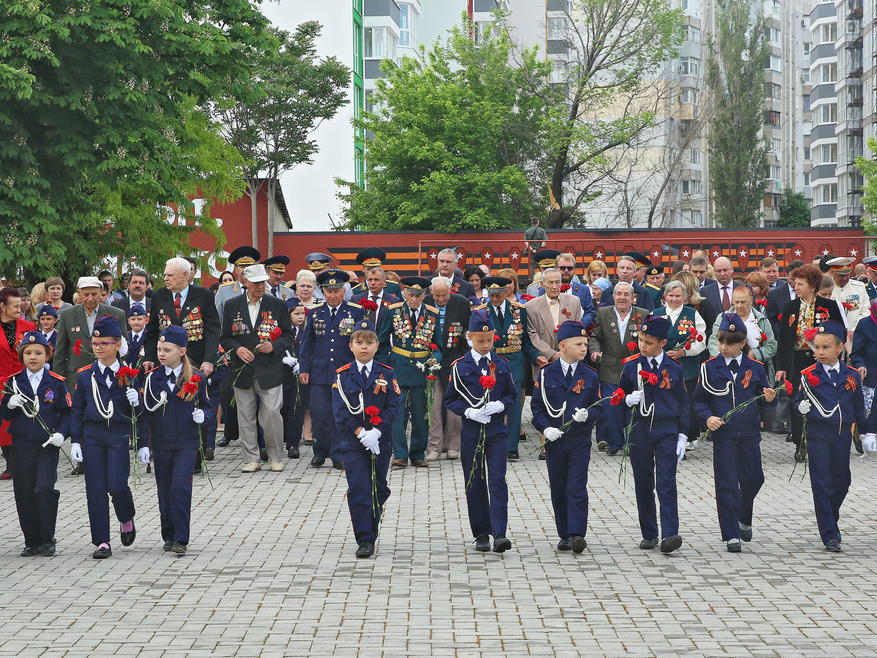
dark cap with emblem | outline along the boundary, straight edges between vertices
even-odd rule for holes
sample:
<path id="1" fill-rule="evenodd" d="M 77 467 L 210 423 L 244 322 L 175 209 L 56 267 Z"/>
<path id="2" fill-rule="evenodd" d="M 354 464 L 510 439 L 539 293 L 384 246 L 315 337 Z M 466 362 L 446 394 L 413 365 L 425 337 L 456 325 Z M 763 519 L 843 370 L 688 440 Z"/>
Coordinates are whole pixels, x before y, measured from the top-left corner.
<path id="1" fill-rule="evenodd" d="M 284 273 L 286 270 L 286 266 L 289 265 L 290 261 L 289 257 L 282 255 L 277 255 L 263 261 L 263 264 L 266 268 L 279 273 Z"/>
<path id="2" fill-rule="evenodd" d="M 534 259 L 541 269 L 545 269 L 553 267 L 556 265 L 556 259 L 560 254 L 562 252 L 551 249 L 543 249 L 538 251 L 534 255 Z"/>
<path id="3" fill-rule="evenodd" d="M 431 283 L 429 279 L 414 276 L 412 277 L 407 277 L 401 278 L 401 285 L 409 292 L 416 294 L 425 294 Z"/>
<path id="4" fill-rule="evenodd" d="M 557 334 L 557 339 L 558 343 L 572 338 L 587 338 L 587 331 L 583 324 L 578 321 L 569 320 L 564 322 L 558 327 Z"/>
<path id="5" fill-rule="evenodd" d="M 123 337 L 121 325 L 117 317 L 113 315 L 102 315 L 95 322 L 92 336 L 97 337 Z"/>
<path id="6" fill-rule="evenodd" d="M 41 345 L 51 350 L 52 346 L 46 337 L 39 331 L 29 331 L 22 336 L 20 347 L 25 347 L 29 345 Z"/>
<path id="7" fill-rule="evenodd" d="M 490 313 L 485 310 L 474 310 L 470 317 L 468 331 L 474 333 L 481 332 L 494 331 L 494 324 Z"/>
<path id="8" fill-rule="evenodd" d="M 821 334 L 824 333 L 832 335 L 836 337 L 843 343 L 846 339 L 846 335 L 847 333 L 845 327 L 839 322 L 829 320 L 824 322 L 817 327 L 817 334 Z"/>
<path id="9" fill-rule="evenodd" d="M 669 321 L 665 316 L 651 315 L 640 326 L 640 332 L 647 335 L 654 337 L 660 340 L 666 340 L 671 326 Z"/>
<path id="10" fill-rule="evenodd" d="M 374 324 L 370 319 L 364 318 L 358 321 L 354 327 L 354 331 L 368 331 L 376 333 L 376 329 Z"/>
<path id="11" fill-rule="evenodd" d="M 261 256 L 259 251 L 253 247 L 249 246 L 241 246 L 232 251 L 228 258 L 228 262 L 236 266 L 244 267 L 255 264 L 259 260 Z"/>
<path id="12" fill-rule="evenodd" d="M 723 313 L 719 329 L 720 331 L 741 332 L 746 332 L 747 330 L 744 322 L 738 314 L 733 312 Z"/>
<path id="13" fill-rule="evenodd" d="M 58 317 L 58 313 L 56 309 L 49 303 L 45 303 L 40 309 L 37 317 L 49 316 Z"/>
<path id="14" fill-rule="evenodd" d="M 868 268 L 872 270 L 877 271 L 877 255 L 873 256 L 870 256 L 863 259 L 862 261 Z"/>
<path id="15" fill-rule="evenodd" d="M 286 301 L 287 310 L 291 310 L 300 306 L 301 302 L 299 298 L 295 297 L 289 297 Z"/>
<path id="16" fill-rule="evenodd" d="M 332 256 L 319 252 L 311 252 L 305 258 L 305 260 L 308 265 L 309 269 L 315 272 L 325 269 L 334 259 Z"/>
<path id="17" fill-rule="evenodd" d="M 334 289 L 343 288 L 349 280 L 349 275 L 343 270 L 335 268 L 329 268 L 319 273 L 316 278 L 319 285 L 324 289 Z"/>
<path id="18" fill-rule="evenodd" d="M 651 276 L 664 274 L 664 270 L 662 266 L 657 266 L 653 265 L 646 270 L 646 275 Z"/>
<path id="19" fill-rule="evenodd" d="M 638 267 L 650 267 L 652 264 L 651 260 L 646 256 L 640 252 L 631 251 L 623 255 L 633 258 L 636 263 Z"/>
<path id="20" fill-rule="evenodd" d="M 186 329 L 178 325 L 170 325 L 165 329 L 163 330 L 159 338 L 159 342 L 168 342 L 183 347 L 187 347 L 188 341 L 188 335 Z"/>
<path id="21" fill-rule="evenodd" d="M 135 302 L 130 304 L 128 312 L 127 317 L 147 316 L 148 314 L 144 306 L 139 303 Z"/>
<path id="22" fill-rule="evenodd" d="M 482 288 L 489 294 L 506 294 L 508 287 L 512 285 L 512 280 L 506 277 L 492 276 L 482 278 Z"/>
<path id="23" fill-rule="evenodd" d="M 366 267 L 380 267 L 386 258 L 386 253 L 384 250 L 377 247 L 369 247 L 359 251 L 356 258 L 357 263 Z"/>

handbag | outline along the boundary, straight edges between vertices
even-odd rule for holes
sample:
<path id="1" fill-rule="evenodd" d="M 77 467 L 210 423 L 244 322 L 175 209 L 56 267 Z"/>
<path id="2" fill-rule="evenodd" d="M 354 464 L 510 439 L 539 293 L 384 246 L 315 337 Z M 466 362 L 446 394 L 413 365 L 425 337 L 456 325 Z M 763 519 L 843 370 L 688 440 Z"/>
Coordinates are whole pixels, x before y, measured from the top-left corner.
<path id="1" fill-rule="evenodd" d="M 763 425 L 762 431 L 772 433 L 785 435 L 791 433 L 791 397 L 783 390 L 777 393 L 776 405 L 766 406 L 761 409 L 761 418 Z"/>

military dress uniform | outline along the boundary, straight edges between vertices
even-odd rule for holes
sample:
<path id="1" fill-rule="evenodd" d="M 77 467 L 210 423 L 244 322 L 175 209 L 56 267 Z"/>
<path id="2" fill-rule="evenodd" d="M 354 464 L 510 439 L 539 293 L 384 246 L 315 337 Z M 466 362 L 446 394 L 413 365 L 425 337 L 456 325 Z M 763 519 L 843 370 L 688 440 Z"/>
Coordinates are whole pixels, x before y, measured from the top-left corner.
<path id="1" fill-rule="evenodd" d="M 588 410 L 585 422 L 572 422 L 560 438 L 546 441 L 546 457 L 552 503 L 558 535 L 563 543 L 559 548 L 564 551 L 572 548 L 571 537 L 585 537 L 587 529 L 588 507 L 588 472 L 594 423 L 602 416 L 601 405 L 596 404 L 601 398 L 600 381 L 595 370 L 582 361 L 569 364 L 561 357 L 541 369 L 536 377 L 531 404 L 534 427 L 543 435 L 548 428 L 559 429 L 571 420 L 578 409 Z M 565 321 L 558 330 L 558 342 L 577 336 L 587 338 L 587 330 L 581 322 Z M 565 540 L 570 543 L 567 548 Z"/>
<path id="2" fill-rule="evenodd" d="M 850 447 L 855 427 L 864 428 L 866 433 L 874 432 L 877 420 L 873 412 L 866 418 L 861 381 L 858 371 L 839 360 L 833 367 L 818 363 L 802 370 L 801 383 L 794 407 L 796 413 L 802 413 L 806 419 L 806 446 L 809 459 L 808 467 L 820 537 L 828 550 L 839 552 L 841 537 L 838 525 L 840 508 L 848 492 L 851 483 L 850 460 Z M 838 337 L 842 342 L 845 338 L 845 328 L 839 323 L 827 320 L 818 327 L 819 333 L 829 333 Z M 805 408 L 800 407 L 806 401 Z"/>
<path id="3" fill-rule="evenodd" d="M 656 490 L 660 507 L 662 551 L 668 552 L 680 546 L 676 482 L 676 474 L 681 440 L 686 439 L 690 421 L 689 401 L 680 364 L 664 352 L 655 357 L 647 358 L 640 354 L 625 358 L 619 385 L 628 396 L 635 391 L 641 391 L 643 398 L 628 411 L 634 416 L 628 440 L 630 464 L 633 471 L 639 522 L 643 539 L 642 548 L 656 547 L 659 534 L 655 504 Z M 667 318 L 651 316 L 640 326 L 640 332 L 664 340 L 670 328 Z M 658 379 L 655 384 L 646 383 L 640 373 L 649 374 Z M 684 441 L 681 449 L 684 455 Z"/>
<path id="4" fill-rule="evenodd" d="M 347 500 L 356 541 L 360 545 L 364 542 L 375 543 L 384 506 L 390 494 L 387 481 L 392 444 L 392 426 L 400 410 L 401 391 L 390 367 L 373 360 L 366 364 L 355 361 L 338 368 L 332 390 L 334 419 L 340 435 L 346 475 L 348 483 Z M 377 455 L 368 449 L 357 436 L 359 432 L 373 428 L 380 431 Z M 373 331 L 374 326 L 367 319 L 357 323 L 357 330 L 365 329 Z M 374 482 L 372 482 L 372 458 L 374 454 Z M 376 415 L 371 415 L 365 410 L 378 411 Z"/>
<path id="5" fill-rule="evenodd" d="M 743 540 L 750 540 L 754 500 L 764 482 L 760 445 L 761 441 L 761 421 L 759 409 L 772 404 L 762 398 L 757 404 L 751 404 L 737 411 L 717 430 L 711 432 L 712 439 L 717 508 L 722 539 L 726 542 L 741 539 L 741 523 L 744 527 Z M 729 359 L 719 355 L 701 364 L 699 379 L 693 395 L 693 407 L 698 420 L 703 426 L 712 415 L 721 418 L 733 409 L 762 395 L 765 388 L 771 388 L 764 365 L 742 352 L 737 358 Z M 745 331 L 745 324 L 736 313 L 724 315 L 720 327 L 722 331 Z"/>
<path id="6" fill-rule="evenodd" d="M 359 251 L 355 260 L 363 267 L 363 272 L 367 274 L 369 269 L 377 267 L 382 267 L 384 259 L 386 261 L 386 251 L 377 247 L 368 247 Z M 401 298 L 401 286 L 397 283 L 393 281 L 385 281 L 385 287 L 384 289 L 386 293 Z M 353 296 L 369 292 L 365 277 L 363 280 L 352 287 L 351 291 Z"/>
<path id="7" fill-rule="evenodd" d="M 508 489 L 506 481 L 508 438 L 508 428 L 505 422 L 505 412 L 514 405 L 517 397 L 516 386 L 506 359 L 492 351 L 485 355 L 469 350 L 464 356 L 454 362 L 444 400 L 445 407 L 462 418 L 461 441 L 461 462 L 463 469 L 470 526 L 478 550 L 489 550 L 488 536 L 492 534 L 495 538 L 494 551 L 501 552 L 512 546 L 505 537 L 508 517 Z M 494 328 L 491 317 L 482 311 L 474 311 L 470 319 L 469 331 L 490 331 Z M 499 402 L 503 409 L 491 414 L 487 423 L 483 424 L 472 418 L 472 411 L 482 411 L 489 402 Z M 494 377 L 495 383 L 492 389 L 485 389 L 480 380 L 486 376 Z M 484 446 L 479 446 L 483 430 Z"/>
<path id="8" fill-rule="evenodd" d="M 877 296 L 877 286 L 874 285 L 873 274 L 877 269 L 877 256 L 869 256 L 862 260 L 868 270 L 868 280 L 865 284 L 866 290 L 870 301 L 873 301 Z"/>
<path id="9" fill-rule="evenodd" d="M 286 301 L 294 296 L 295 293 L 282 281 L 278 284 L 266 282 L 266 293 L 282 300 Z M 277 255 L 263 261 L 263 265 L 269 270 L 282 274 L 286 272 L 286 267 L 291 263 L 289 257 L 282 255 Z"/>
<path id="10" fill-rule="evenodd" d="M 64 378 L 50 371 L 47 365 L 37 373 L 32 373 L 26 368 L 13 375 L 6 383 L 7 393 L 3 396 L 0 418 L 9 422 L 9 431 L 12 437 L 13 485 L 16 508 L 25 541 L 25 551 L 21 555 L 54 554 L 54 543 L 58 504 L 60 493 L 55 488 L 60 448 L 47 443 L 47 430 L 67 437 L 70 433 L 70 416 L 71 400 Z M 22 336 L 22 344 L 49 345 L 41 331 L 33 331 Z M 10 399 L 17 394 L 25 397 L 25 407 L 9 408 Z M 37 413 L 46 428 L 37 419 L 27 416 L 34 411 L 35 401 L 38 408 Z M 32 386 L 36 381 L 36 391 Z"/>
<path id="11" fill-rule="evenodd" d="M 309 309 L 301 345 L 300 374 L 308 374 L 310 390 L 310 407 L 315 441 L 311 465 L 321 466 L 327 457 L 331 457 L 333 464 L 340 469 L 343 463 L 340 437 L 334 421 L 331 388 L 335 380 L 335 374 L 338 368 L 354 360 L 349 344 L 355 325 L 364 316 L 361 305 L 343 301 L 334 309 L 324 302 L 317 303 Z M 318 281 L 323 287 L 342 287 L 349 277 L 345 272 L 338 270 L 328 270 L 319 274 Z"/>
<path id="12" fill-rule="evenodd" d="M 383 324 L 381 329 L 379 353 L 389 353 L 388 361 L 401 388 L 402 412 L 397 416 L 393 431 L 394 466 L 405 467 L 409 459 L 414 465 L 426 466 L 425 455 L 428 440 L 427 401 L 427 361 L 432 358 L 439 362 L 441 358 L 439 319 L 439 309 L 422 302 L 416 311 L 412 311 L 405 301 L 391 305 L 387 310 L 390 315 Z M 419 277 L 407 277 L 401 281 L 406 289 L 420 295 L 425 294 L 430 282 Z M 410 412 L 411 431 L 410 448 L 406 434 L 406 404 Z"/>

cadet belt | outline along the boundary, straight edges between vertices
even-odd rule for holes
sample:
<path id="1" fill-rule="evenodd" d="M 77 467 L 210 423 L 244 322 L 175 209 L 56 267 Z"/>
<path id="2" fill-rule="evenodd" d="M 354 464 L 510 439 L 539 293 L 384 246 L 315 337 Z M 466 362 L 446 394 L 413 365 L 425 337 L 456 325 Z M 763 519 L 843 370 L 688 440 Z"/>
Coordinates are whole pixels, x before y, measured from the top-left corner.
<path id="1" fill-rule="evenodd" d="M 499 348 L 495 349 L 496 353 L 500 354 L 517 353 L 522 350 L 519 348 L 503 347 L 505 348 Z"/>
<path id="2" fill-rule="evenodd" d="M 394 353 L 407 357 L 412 358 L 425 358 L 431 355 L 431 351 L 411 351 L 402 349 L 394 346 L 391 351 Z"/>

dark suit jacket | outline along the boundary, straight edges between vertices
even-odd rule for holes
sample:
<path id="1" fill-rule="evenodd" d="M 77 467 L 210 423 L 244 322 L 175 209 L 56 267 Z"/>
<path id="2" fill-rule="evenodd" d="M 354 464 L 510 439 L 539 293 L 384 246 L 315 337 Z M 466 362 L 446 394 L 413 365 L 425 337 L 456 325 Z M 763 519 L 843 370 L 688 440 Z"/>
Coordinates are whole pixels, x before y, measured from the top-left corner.
<path id="1" fill-rule="evenodd" d="M 259 324 L 254 327 L 251 322 L 247 304 L 248 296 L 244 294 L 231 298 L 225 302 L 221 336 L 221 343 L 224 349 L 232 355 L 230 368 L 235 387 L 245 389 L 252 388 L 254 377 L 262 390 L 281 386 L 283 382 L 283 367 L 282 359 L 287 351 L 293 347 L 294 333 L 285 302 L 268 294 L 264 295 L 261 302 Z M 258 352 L 255 348 L 263 340 L 258 333 L 266 334 L 278 326 L 283 333 L 273 342 L 274 351 L 267 353 Z M 237 357 L 236 350 L 240 347 L 246 347 L 256 356 L 248 367 Z"/>
<path id="2" fill-rule="evenodd" d="M 721 296 L 721 288 L 717 281 L 715 285 L 706 285 L 700 289 L 700 293 L 703 298 L 710 303 L 716 315 L 717 316 L 723 312 L 723 308 Z M 732 290 L 744 284 L 742 284 L 736 281 L 732 281 L 731 292 Z"/>
<path id="3" fill-rule="evenodd" d="M 765 309 L 765 313 L 770 321 L 776 337 L 779 337 L 779 323 L 777 318 L 782 311 L 786 303 L 791 300 L 790 288 L 787 282 L 780 281 L 775 288 L 768 293 L 767 298 L 767 304 Z"/>
<path id="4" fill-rule="evenodd" d="M 453 278 L 451 292 L 462 295 L 468 299 L 476 294 L 473 286 L 462 278 L 455 274 Z M 434 278 L 439 275 L 435 274 L 432 278 Z"/>
<path id="5" fill-rule="evenodd" d="M 145 361 L 157 362 L 157 343 L 164 326 L 173 324 L 185 327 L 189 337 L 187 355 L 194 367 L 198 368 L 205 362 L 215 365 L 218 349 L 220 330 L 220 321 L 216 308 L 213 294 L 205 288 L 190 284 L 179 319 L 177 319 L 173 301 L 173 293 L 166 287 L 154 291 L 148 322 L 146 327 L 145 350 Z"/>
<path id="6" fill-rule="evenodd" d="M 620 380 L 624 359 L 638 352 L 627 348 L 628 342 L 635 341 L 638 334 L 639 325 L 649 316 L 649 311 L 641 307 L 632 307 L 625 334 L 622 338 L 618 329 L 614 306 L 599 307 L 589 343 L 589 352 L 602 352 L 602 357 L 599 364 L 600 381 L 614 384 Z M 637 314 L 639 319 L 635 321 Z"/>
<path id="7" fill-rule="evenodd" d="M 468 299 L 459 294 L 451 293 L 445 309 L 444 324 L 440 325 L 441 347 L 443 351 L 441 365 L 440 376 L 446 383 L 450 375 L 450 369 L 453 362 L 465 354 L 469 349 L 466 337 L 471 310 L 470 304 Z M 424 303 L 439 308 L 430 294 L 425 297 Z M 452 325 L 454 329 L 454 335 L 451 334 Z"/>
<path id="8" fill-rule="evenodd" d="M 130 308 L 130 299 L 127 295 L 119 299 L 114 301 L 111 305 L 122 310 L 126 316 Z M 147 312 L 151 310 L 152 301 L 151 297 L 147 296 L 139 303 L 144 306 Z M 122 327 L 126 329 L 126 326 Z"/>
<path id="9" fill-rule="evenodd" d="M 793 366 L 793 357 L 797 334 L 797 326 L 800 313 L 801 299 L 797 298 L 788 302 L 784 305 L 782 313 L 778 320 L 779 328 L 777 357 L 777 370 L 789 371 Z M 817 296 L 814 313 L 818 316 L 821 310 L 828 319 L 845 325 L 844 317 L 837 303 L 833 300 Z M 818 326 L 820 322 L 817 317 L 814 321 L 814 326 Z"/>

